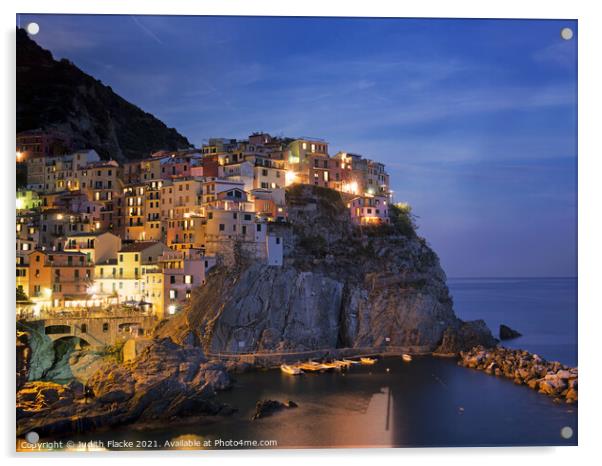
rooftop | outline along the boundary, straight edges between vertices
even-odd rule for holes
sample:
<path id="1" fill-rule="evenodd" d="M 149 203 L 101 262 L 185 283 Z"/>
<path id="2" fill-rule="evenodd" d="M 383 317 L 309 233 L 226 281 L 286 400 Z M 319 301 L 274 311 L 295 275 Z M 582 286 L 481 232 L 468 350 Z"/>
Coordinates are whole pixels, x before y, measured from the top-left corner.
<path id="1" fill-rule="evenodd" d="M 140 252 L 145 250 L 157 244 L 162 244 L 157 241 L 139 241 L 141 242 L 136 242 L 123 245 L 119 252 L 121 253 L 136 252 Z"/>

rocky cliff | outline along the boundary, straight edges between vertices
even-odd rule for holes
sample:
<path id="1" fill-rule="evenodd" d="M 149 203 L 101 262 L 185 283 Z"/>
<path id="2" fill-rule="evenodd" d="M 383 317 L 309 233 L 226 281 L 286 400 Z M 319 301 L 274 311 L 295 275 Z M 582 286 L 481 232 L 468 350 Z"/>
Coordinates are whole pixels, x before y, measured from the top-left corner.
<path id="1" fill-rule="evenodd" d="M 132 362 L 123 364 L 109 361 L 90 378 L 85 385 L 75 380 L 66 385 L 43 381 L 29 382 L 23 385 L 17 393 L 17 435 L 23 435 L 32 430 L 43 436 L 85 431 L 137 421 L 168 421 L 174 418 L 232 414 L 233 408 L 216 401 L 215 392 L 229 388 L 231 381 L 223 365 L 217 362 L 209 362 L 199 347 L 175 345 L 171 340 L 156 340 Z"/>
<path id="2" fill-rule="evenodd" d="M 189 141 L 172 128 L 168 128 L 163 122 L 120 97 L 109 87 L 82 71 L 66 59 L 56 61 L 50 52 L 42 48 L 31 39 L 23 29 L 17 29 L 16 62 L 16 126 L 17 132 L 39 128 L 58 131 L 70 137 L 75 148 L 93 148 L 103 157 L 124 160 L 145 157 L 154 151 L 163 149 L 170 150 L 190 147 Z"/>
<path id="3" fill-rule="evenodd" d="M 218 267 L 210 274 L 206 285 L 196 290 L 189 308 L 157 329 L 157 336 L 173 338 L 177 343 L 193 336 L 210 352 L 294 351 L 331 348 L 401 346 L 423 351 L 454 353 L 478 344 L 493 346 L 497 343 L 483 321 L 466 323 L 456 317 L 444 274 L 437 256 L 422 238 L 417 235 L 409 212 L 391 206 L 392 224 L 360 228 L 350 222 L 346 202 L 337 191 L 299 184 L 288 190 L 289 223 L 272 227 L 284 237 L 285 263 L 282 267 L 269 266 L 239 258 L 237 267 Z"/>

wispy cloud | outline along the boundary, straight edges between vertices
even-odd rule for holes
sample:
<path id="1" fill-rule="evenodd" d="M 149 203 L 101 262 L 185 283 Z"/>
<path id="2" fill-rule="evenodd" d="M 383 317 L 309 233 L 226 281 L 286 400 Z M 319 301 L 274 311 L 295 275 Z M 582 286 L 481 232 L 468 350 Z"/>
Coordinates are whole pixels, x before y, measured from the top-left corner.
<path id="1" fill-rule="evenodd" d="M 131 16 L 131 17 L 133 21 L 143 32 L 154 40 L 158 43 L 162 45 L 165 45 L 163 41 L 149 28 L 142 23 L 136 16 Z"/>

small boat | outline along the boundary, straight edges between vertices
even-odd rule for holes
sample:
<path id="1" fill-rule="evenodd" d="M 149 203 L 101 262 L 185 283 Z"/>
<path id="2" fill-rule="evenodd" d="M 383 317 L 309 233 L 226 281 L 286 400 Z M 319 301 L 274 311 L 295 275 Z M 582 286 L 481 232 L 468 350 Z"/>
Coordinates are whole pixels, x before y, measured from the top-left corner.
<path id="1" fill-rule="evenodd" d="M 280 367 L 282 372 L 283 372 L 290 375 L 298 375 L 302 374 L 302 370 L 298 367 L 285 364 L 282 364 Z"/>
<path id="2" fill-rule="evenodd" d="M 343 359 L 343 362 L 348 363 L 346 364 L 351 365 L 362 364 L 358 361 L 347 359 Z"/>
<path id="3" fill-rule="evenodd" d="M 362 357 L 364 358 L 360 358 L 360 363 L 364 365 L 372 365 L 376 363 L 377 361 L 376 359 L 367 357 Z"/>
<path id="4" fill-rule="evenodd" d="M 412 360 L 412 356 L 408 354 L 403 354 L 402 357 L 403 361 L 407 362 L 411 362 Z"/>
<path id="5" fill-rule="evenodd" d="M 352 363 L 351 361 L 343 360 L 337 360 L 333 363 L 336 364 L 338 368 L 346 368 L 350 367 Z"/>
<path id="6" fill-rule="evenodd" d="M 325 370 L 322 366 L 322 364 L 312 361 L 308 361 L 308 362 L 300 364 L 298 367 L 304 371 L 309 371 L 311 372 Z"/>
<path id="7" fill-rule="evenodd" d="M 335 363 L 330 363 L 326 362 L 328 363 L 322 363 L 321 365 L 321 369 L 327 371 L 334 370 L 332 369 L 337 369 L 340 367 Z"/>

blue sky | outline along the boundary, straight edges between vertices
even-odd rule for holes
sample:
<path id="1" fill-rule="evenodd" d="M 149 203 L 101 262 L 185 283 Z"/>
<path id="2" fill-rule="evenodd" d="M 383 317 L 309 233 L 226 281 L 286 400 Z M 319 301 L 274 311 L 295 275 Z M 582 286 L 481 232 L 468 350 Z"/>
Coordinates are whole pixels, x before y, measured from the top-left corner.
<path id="1" fill-rule="evenodd" d="M 448 276 L 576 276 L 577 174 L 577 25 L 575 21 L 378 19 L 19 15 L 20 25 L 36 20 L 41 32 L 33 38 L 59 58 L 66 57 L 124 97 L 159 118 L 199 145 L 209 137 L 244 137 L 257 129 L 279 135 L 323 137 L 329 141 L 332 155 L 339 150 L 360 153 L 388 164 L 396 200 L 412 204 L 421 232 L 438 253 Z M 568 26 L 576 32 L 572 41 L 562 40 L 559 30 Z"/>

